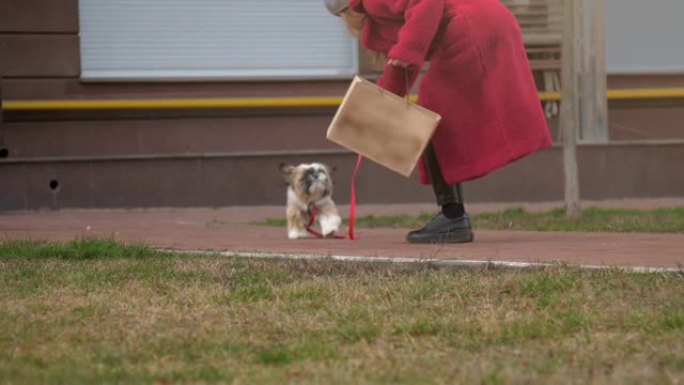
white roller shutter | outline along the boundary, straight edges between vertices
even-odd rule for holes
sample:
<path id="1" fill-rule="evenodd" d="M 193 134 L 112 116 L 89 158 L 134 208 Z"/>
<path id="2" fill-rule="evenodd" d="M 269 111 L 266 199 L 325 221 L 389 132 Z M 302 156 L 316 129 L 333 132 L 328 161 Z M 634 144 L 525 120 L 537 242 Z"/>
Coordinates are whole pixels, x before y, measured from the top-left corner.
<path id="1" fill-rule="evenodd" d="M 609 73 L 615 74 L 624 73 L 684 73 L 684 24 L 681 19 L 684 14 L 684 0 L 606 0 L 606 60 Z"/>
<path id="2" fill-rule="evenodd" d="M 321 0 L 80 0 L 80 26 L 82 79 L 119 81 L 142 80 L 186 80 L 332 78 L 349 77 L 356 73 L 358 68 L 356 41 L 350 37 L 340 20 L 328 14 Z"/>

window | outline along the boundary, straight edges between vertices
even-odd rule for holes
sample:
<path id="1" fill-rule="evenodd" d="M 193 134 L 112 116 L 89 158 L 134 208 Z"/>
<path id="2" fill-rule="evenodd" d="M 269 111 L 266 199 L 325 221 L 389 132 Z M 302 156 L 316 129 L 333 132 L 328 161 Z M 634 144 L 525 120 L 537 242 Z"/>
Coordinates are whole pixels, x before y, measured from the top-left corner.
<path id="1" fill-rule="evenodd" d="M 320 0 L 80 0 L 80 28 L 82 75 L 83 81 L 221 80 L 348 78 L 358 72 L 357 40 L 350 37 L 341 21 L 328 13 Z"/>
<path id="2" fill-rule="evenodd" d="M 682 73 L 684 69 L 684 44 L 681 39 L 684 34 L 684 25 L 681 21 L 681 17 L 684 13 L 684 0 L 657 0 L 653 1 L 635 0 L 606 0 L 606 60 L 609 73 Z"/>

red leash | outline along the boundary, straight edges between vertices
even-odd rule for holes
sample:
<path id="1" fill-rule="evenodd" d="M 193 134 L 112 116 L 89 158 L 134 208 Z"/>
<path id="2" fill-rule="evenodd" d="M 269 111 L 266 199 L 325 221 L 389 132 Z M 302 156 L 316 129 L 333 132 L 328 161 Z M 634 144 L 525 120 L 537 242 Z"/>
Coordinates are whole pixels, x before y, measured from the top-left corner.
<path id="1" fill-rule="evenodd" d="M 357 161 L 351 182 L 350 201 L 348 235 L 348 239 L 353 240 L 357 240 L 355 235 L 354 230 L 356 215 L 356 206 L 357 202 L 356 191 L 356 179 L 363 159 L 362 155 L 358 154 Z"/>
<path id="2" fill-rule="evenodd" d="M 309 217 L 309 221 L 305 230 L 310 234 L 318 238 L 324 238 L 324 236 L 319 232 L 313 229 L 312 228 L 314 222 L 318 214 L 318 210 L 313 202 L 309 204 L 308 211 Z M 344 238 L 344 237 L 333 235 L 332 237 L 336 239 Z"/>
<path id="3" fill-rule="evenodd" d="M 356 204 L 357 200 L 356 193 L 356 179 L 363 159 L 362 155 L 358 155 L 356 166 L 351 181 L 350 202 L 349 215 L 348 236 L 346 237 L 335 235 L 330 236 L 330 238 L 339 239 L 357 240 L 354 231 L 356 215 Z M 312 203 L 308 207 L 309 218 L 309 222 L 306 229 L 308 233 L 318 238 L 324 238 L 324 236 L 319 232 L 312 229 L 313 224 L 318 214 L 318 208 Z"/>

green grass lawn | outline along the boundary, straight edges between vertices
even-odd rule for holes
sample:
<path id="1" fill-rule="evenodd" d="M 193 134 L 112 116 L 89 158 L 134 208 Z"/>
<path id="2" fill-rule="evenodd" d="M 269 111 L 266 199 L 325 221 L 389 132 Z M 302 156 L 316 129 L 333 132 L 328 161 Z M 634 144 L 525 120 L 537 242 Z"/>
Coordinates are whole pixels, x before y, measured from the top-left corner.
<path id="1" fill-rule="evenodd" d="M 110 241 L 76 241 L 66 244 L 3 242 L 0 250 L 0 382 L 9 384 L 220 383 L 251 384 L 367 384 L 501 384 L 560 383 L 583 384 L 674 384 L 684 382 L 684 277 L 680 274 L 635 274 L 615 270 L 587 271 L 561 267 L 530 271 L 470 270 L 436 269 L 427 265 L 360 264 L 329 261 L 257 260 L 211 256 L 166 254 L 138 246 L 122 246 Z"/>
<path id="2" fill-rule="evenodd" d="M 470 215 L 475 229 L 482 230 L 560 231 L 615 232 L 680 233 L 684 233 L 684 207 L 640 211 L 636 210 L 590 208 L 583 210 L 581 218 L 574 219 L 566 217 L 563 209 L 555 209 L 543 212 L 530 212 L 520 208 L 515 208 L 499 212 Z M 357 226 L 368 228 L 420 228 L 431 219 L 434 213 L 424 213 L 418 216 L 404 215 L 380 216 L 362 216 L 357 219 Z M 283 218 L 274 218 L 256 224 L 271 226 L 285 226 L 287 221 Z"/>

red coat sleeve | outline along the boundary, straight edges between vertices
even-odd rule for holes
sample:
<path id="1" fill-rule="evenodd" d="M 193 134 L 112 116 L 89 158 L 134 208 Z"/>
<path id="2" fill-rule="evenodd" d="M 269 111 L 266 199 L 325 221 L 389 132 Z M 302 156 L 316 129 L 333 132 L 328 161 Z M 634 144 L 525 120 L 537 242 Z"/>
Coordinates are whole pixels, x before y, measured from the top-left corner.
<path id="1" fill-rule="evenodd" d="M 399 32 L 397 43 L 392 47 L 388 53 L 388 58 L 402 60 L 420 68 L 423 63 L 440 24 L 444 10 L 444 0 L 399 0 L 405 2 L 404 19 L 404 23 Z"/>
<path id="2" fill-rule="evenodd" d="M 398 0 L 405 2 L 404 23 L 399 32 L 397 43 L 388 51 L 388 58 L 402 60 L 411 64 L 405 68 L 386 65 L 382 75 L 377 83 L 381 87 L 402 97 L 409 92 L 419 73 L 440 24 L 444 10 L 444 0 Z"/>
<path id="3" fill-rule="evenodd" d="M 409 92 L 411 87 L 417 78 L 420 71 L 420 67 L 412 66 L 405 68 L 386 64 L 382 76 L 377 80 L 377 85 L 399 96 L 404 96 Z"/>

